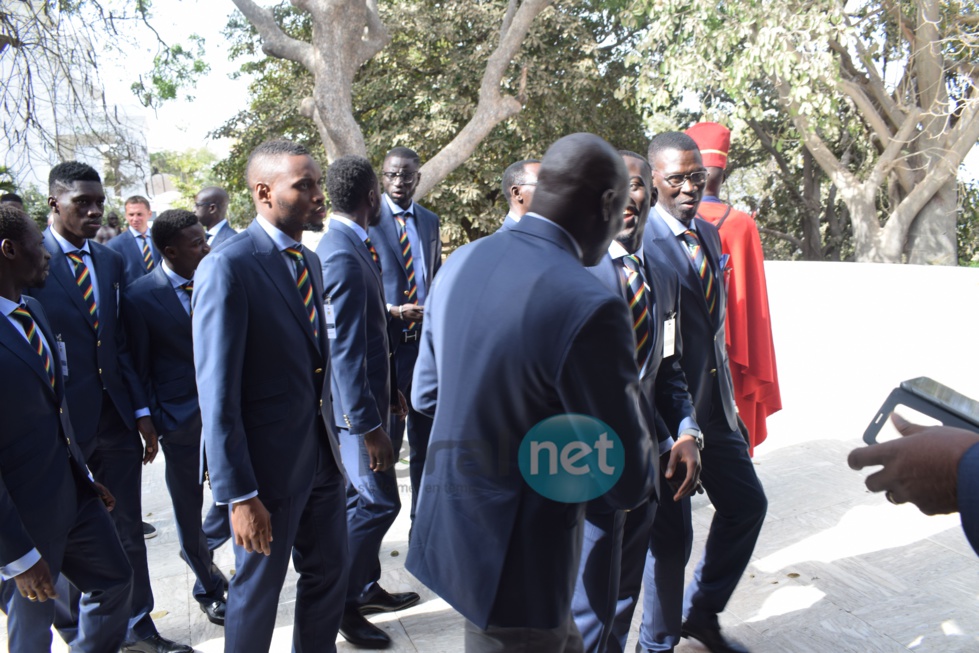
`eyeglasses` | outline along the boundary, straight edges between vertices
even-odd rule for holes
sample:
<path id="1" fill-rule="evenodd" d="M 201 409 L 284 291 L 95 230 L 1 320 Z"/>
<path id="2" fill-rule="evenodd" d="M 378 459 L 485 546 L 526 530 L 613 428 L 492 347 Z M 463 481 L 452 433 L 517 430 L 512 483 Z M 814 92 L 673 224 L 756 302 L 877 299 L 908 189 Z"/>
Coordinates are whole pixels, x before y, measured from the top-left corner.
<path id="1" fill-rule="evenodd" d="M 671 187 L 680 188 L 689 180 L 693 185 L 698 186 L 705 184 L 708 174 L 707 170 L 700 170 L 685 174 L 674 174 L 666 175 L 654 170 L 654 173 L 659 174 Z"/>
<path id="2" fill-rule="evenodd" d="M 217 204 L 213 202 L 195 202 L 194 206 L 197 208 L 209 206 L 214 206 Z"/>
<path id="3" fill-rule="evenodd" d="M 417 172 L 404 171 L 402 172 L 382 172 L 383 176 L 390 181 L 393 181 L 400 178 L 404 183 L 411 183 L 416 179 Z"/>

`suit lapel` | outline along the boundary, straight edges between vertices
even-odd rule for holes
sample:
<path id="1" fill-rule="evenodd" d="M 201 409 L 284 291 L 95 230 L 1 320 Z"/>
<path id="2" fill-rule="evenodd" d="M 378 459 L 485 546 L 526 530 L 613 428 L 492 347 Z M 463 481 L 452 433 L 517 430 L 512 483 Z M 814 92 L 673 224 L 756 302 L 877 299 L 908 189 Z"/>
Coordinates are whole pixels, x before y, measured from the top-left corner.
<path id="1" fill-rule="evenodd" d="M 0 319 L 0 343 L 28 365 L 40 379 L 46 387 L 50 389 L 49 379 L 41 361 L 41 357 L 31 347 L 27 340 L 16 330 L 7 317 L 3 315 Z M 61 364 L 59 360 L 51 349 L 56 346 L 50 334 L 41 329 L 47 343 L 53 366 Z M 40 329 L 40 323 L 33 311 L 29 311 Z"/>
<path id="2" fill-rule="evenodd" d="M 655 209 L 650 210 L 654 213 L 650 217 L 648 229 L 651 225 L 655 239 L 678 273 L 681 284 L 699 298 L 697 304 L 705 314 L 709 313 L 703 288 L 699 275 L 694 268 L 691 257 L 680 240 L 671 230 Z"/>
<path id="3" fill-rule="evenodd" d="M 339 222 L 337 222 L 330 228 L 339 227 L 338 233 L 347 239 L 350 243 L 352 248 L 359 256 L 363 262 L 367 264 L 378 284 L 381 285 L 381 273 L 365 243 L 359 239 L 358 235 L 350 228 Z"/>
<path id="4" fill-rule="evenodd" d="M 86 321 L 92 320 L 88 308 L 84 303 L 81 292 L 76 281 L 73 266 L 50 231 L 50 226 L 44 235 L 44 245 L 51 255 L 51 260 L 49 266 L 49 276 L 54 278 L 63 288 L 66 295 L 79 312 L 83 314 Z"/>
<path id="5" fill-rule="evenodd" d="M 379 225 L 375 228 L 382 236 L 382 241 L 387 248 L 394 254 L 393 258 L 397 262 L 397 266 L 406 284 L 407 282 L 407 275 L 404 268 L 403 256 L 401 251 L 396 221 L 386 201 L 382 202 L 382 216 Z"/>
<path id="6" fill-rule="evenodd" d="M 177 290 L 173 288 L 169 280 L 163 270 L 161 265 L 150 273 L 153 277 L 154 281 L 154 286 L 151 291 L 153 295 L 159 303 L 171 316 L 178 324 L 187 329 L 191 329 L 191 318 L 183 306 L 176 294 Z"/>
<path id="7" fill-rule="evenodd" d="M 255 244 L 254 256 L 264 271 L 270 278 L 281 297 L 310 340 L 319 347 L 314 336 L 305 307 L 297 288 L 297 284 L 275 244 L 256 219 L 248 228 L 248 232 Z M 322 278 L 318 283 L 312 267 L 309 263 L 307 250 L 307 262 L 314 292 L 313 302 L 317 309 L 321 324 L 323 321 L 319 304 L 322 300 Z"/>
<path id="8" fill-rule="evenodd" d="M 109 264 L 106 257 L 90 242 L 90 252 L 98 279 L 99 293 L 99 302 L 97 306 L 97 313 L 100 323 L 100 331 L 102 330 L 102 326 L 109 317 L 116 318 L 118 305 L 116 294 L 119 289 L 118 280 L 113 281 Z"/>

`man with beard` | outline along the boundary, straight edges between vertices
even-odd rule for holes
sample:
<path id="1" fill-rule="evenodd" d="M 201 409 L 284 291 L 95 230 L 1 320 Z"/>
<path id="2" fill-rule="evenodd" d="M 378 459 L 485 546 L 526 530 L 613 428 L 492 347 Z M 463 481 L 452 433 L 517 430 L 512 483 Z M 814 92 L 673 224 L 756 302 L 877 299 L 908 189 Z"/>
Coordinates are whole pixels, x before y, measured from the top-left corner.
<path id="1" fill-rule="evenodd" d="M 640 636 L 640 650 L 670 651 L 682 636 L 698 639 L 713 653 L 742 653 L 746 649 L 722 635 L 717 616 L 724 609 L 749 562 L 767 510 L 767 500 L 748 453 L 747 444 L 740 433 L 725 342 L 726 297 L 719 237 L 715 226 L 696 217 L 707 177 L 697 145 L 688 135 L 669 131 L 654 137 L 648 151 L 658 198 L 643 239 L 645 254 L 665 266 L 671 266 L 679 273 L 683 314 L 679 330 L 685 348 L 681 363 L 704 436 L 701 481 L 715 509 L 704 555 L 684 598 L 685 618 L 678 632 L 672 615 L 679 613 L 679 591 L 659 575 L 661 554 L 652 549 L 646 563 L 644 613 Z M 673 547 L 682 547 L 685 537 L 674 538 Z M 672 550 L 674 556 L 689 552 Z"/>
<path id="2" fill-rule="evenodd" d="M 413 387 L 414 405 L 434 418 L 431 459 L 426 470 L 406 568 L 466 618 L 466 651 L 507 651 L 513 653 L 581 652 L 583 643 L 570 614 L 587 500 L 601 501 L 608 512 L 632 508 L 649 500 L 658 458 L 639 412 L 638 375 L 628 306 L 583 268 L 598 263 L 621 228 L 629 176 L 620 156 L 603 140 L 593 134 L 574 134 L 559 140 L 545 153 L 532 209 L 515 228 L 464 246 L 452 254 L 433 285 Z M 593 456 L 605 445 L 622 454 L 621 465 L 605 465 Z M 565 456 L 573 451 L 578 469 L 557 468 L 558 441 Z M 535 449 L 551 446 L 550 465 L 535 468 Z M 612 485 L 599 484 L 597 492 L 579 492 L 593 481 L 611 479 L 620 474 Z"/>
<path id="3" fill-rule="evenodd" d="M 332 163 L 327 172 L 326 185 L 332 208 L 330 227 L 316 249 L 323 262 L 324 300 L 335 316 L 335 327 L 331 335 L 333 415 L 339 434 L 344 466 L 348 474 L 347 497 L 347 532 L 350 559 L 345 610 L 339 632 L 354 645 L 369 648 L 384 648 L 390 644 L 390 637 L 365 619 L 363 614 L 388 611 L 390 606 L 407 607 L 418 601 L 418 594 L 390 595 L 378 583 L 380 576 L 379 554 L 382 541 L 402 506 L 393 469 L 394 451 L 399 450 L 403 434 L 388 434 L 390 413 L 404 415 L 396 388 L 392 393 L 387 318 L 379 257 L 367 229 L 377 226 L 381 213 L 381 194 L 376 175 L 366 158 L 345 155 Z"/>
<path id="4" fill-rule="evenodd" d="M 196 274 L 193 301 L 193 334 L 197 384 L 203 421 L 204 454 L 215 501 L 231 506 L 236 573 L 230 584 L 225 621 L 225 650 L 229 653 L 268 652 L 274 629 L 279 595 L 292 557 L 298 574 L 293 640 L 295 651 L 334 650 L 344 603 L 347 554 L 343 472 L 332 423 L 328 331 L 332 325 L 322 303 L 322 273 L 319 258 L 300 244 L 303 230 L 322 228 L 325 211 L 321 168 L 302 145 L 275 139 L 259 145 L 249 156 L 246 175 L 258 215 L 247 229 L 204 258 Z"/>
<path id="5" fill-rule="evenodd" d="M 693 407 L 680 364 L 681 344 L 675 330 L 679 317 L 679 282 L 676 272 L 644 254 L 642 241 L 652 201 L 656 196 L 648 163 L 640 154 L 620 150 L 630 177 L 629 198 L 623 211 L 624 225 L 598 265 L 588 270 L 628 303 L 633 316 L 633 340 L 640 381 L 640 405 L 647 428 L 659 439 L 658 452 L 663 477 L 658 482 L 658 506 L 652 500 L 629 512 L 603 512 L 600 505 L 591 505 L 587 511 L 583 549 L 572 610 L 587 651 L 620 653 L 624 650 L 641 585 L 653 517 L 663 511 L 690 510 L 689 496 L 698 486 L 702 437 L 695 421 Z M 679 570 L 682 585 L 682 565 Z"/>
<path id="6" fill-rule="evenodd" d="M 82 591 L 79 635 L 73 643 L 73 650 L 88 652 L 117 651 L 126 634 L 130 592 L 131 570 L 103 502 L 112 509 L 113 499 L 105 488 L 89 480 L 66 410 L 62 360 L 54 333 L 37 301 L 22 294 L 27 288 L 44 286 L 51 254 L 45 250 L 42 234 L 27 214 L 4 204 L 0 208 L 0 316 L 0 405 L 4 426 L 0 433 L 0 570 L 0 607 L 7 616 L 8 649 L 14 653 L 50 650 L 56 581 L 61 575 Z"/>

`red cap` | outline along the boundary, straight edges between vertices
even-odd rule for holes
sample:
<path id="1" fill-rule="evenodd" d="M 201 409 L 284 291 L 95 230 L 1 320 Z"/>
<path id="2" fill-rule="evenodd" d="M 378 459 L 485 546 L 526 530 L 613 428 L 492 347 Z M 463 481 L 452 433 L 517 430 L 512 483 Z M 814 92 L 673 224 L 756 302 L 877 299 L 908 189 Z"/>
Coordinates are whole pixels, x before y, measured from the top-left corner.
<path id="1" fill-rule="evenodd" d="M 727 164 L 727 159 L 730 146 L 730 130 L 718 123 L 712 122 L 702 122 L 694 125 L 684 132 L 696 142 L 702 156 L 704 166 L 725 169 Z"/>

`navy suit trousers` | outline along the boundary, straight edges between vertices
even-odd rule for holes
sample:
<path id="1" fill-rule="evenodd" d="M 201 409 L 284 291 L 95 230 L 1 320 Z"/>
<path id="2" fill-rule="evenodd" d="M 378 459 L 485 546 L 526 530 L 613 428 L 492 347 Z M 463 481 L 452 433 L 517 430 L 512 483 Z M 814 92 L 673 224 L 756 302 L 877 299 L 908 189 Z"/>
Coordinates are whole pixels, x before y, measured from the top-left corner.
<path id="1" fill-rule="evenodd" d="M 81 589 L 77 630 L 71 650 L 86 653 L 101 653 L 118 650 L 126 635 L 130 607 L 131 571 L 109 514 L 99 500 L 93 497 L 82 501 L 75 524 L 65 536 L 46 544 L 40 552 L 58 586 L 59 593 L 69 586 Z M 55 601 L 33 602 L 21 596 L 13 579 L 0 585 L 0 605 L 7 616 L 8 648 L 13 653 L 51 650 L 51 625 L 55 615 Z"/>

